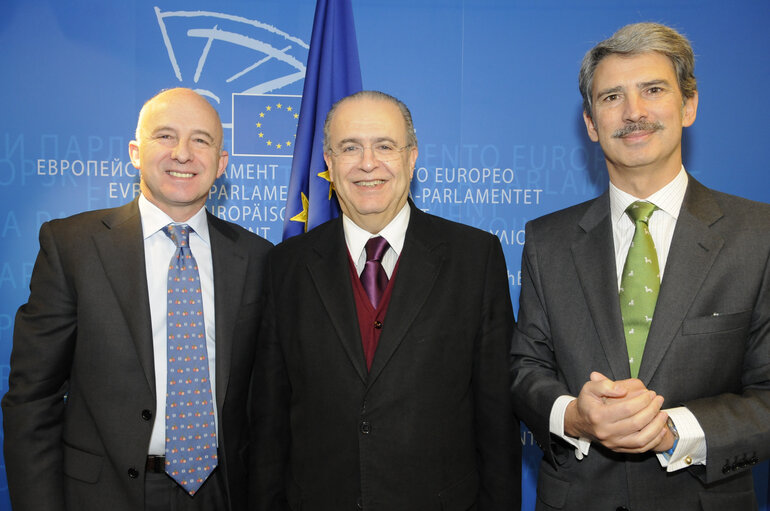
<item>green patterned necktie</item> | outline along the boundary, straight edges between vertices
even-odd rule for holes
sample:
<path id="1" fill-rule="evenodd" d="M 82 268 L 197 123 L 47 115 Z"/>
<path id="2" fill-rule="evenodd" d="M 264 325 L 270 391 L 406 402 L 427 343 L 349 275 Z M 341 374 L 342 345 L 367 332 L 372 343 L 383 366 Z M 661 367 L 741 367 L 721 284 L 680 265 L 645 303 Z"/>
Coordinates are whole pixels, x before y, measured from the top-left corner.
<path id="1" fill-rule="evenodd" d="M 649 218 L 657 207 L 650 202 L 636 201 L 625 210 L 635 225 L 635 230 L 622 273 L 619 296 L 631 372 L 631 376 L 637 378 L 641 361 L 655 308 L 660 286 L 660 273 L 656 249 L 648 228 Z"/>

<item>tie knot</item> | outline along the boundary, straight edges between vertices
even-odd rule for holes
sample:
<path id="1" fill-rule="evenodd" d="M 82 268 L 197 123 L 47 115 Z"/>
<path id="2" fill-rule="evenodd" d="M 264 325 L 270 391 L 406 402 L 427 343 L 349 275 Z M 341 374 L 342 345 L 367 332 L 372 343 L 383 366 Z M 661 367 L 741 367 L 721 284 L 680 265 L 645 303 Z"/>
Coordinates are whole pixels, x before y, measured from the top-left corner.
<path id="1" fill-rule="evenodd" d="M 646 224 L 647 224 L 651 215 L 657 208 L 654 204 L 644 201 L 637 201 L 628 206 L 625 212 L 627 213 L 634 223 L 641 221 Z"/>
<path id="2" fill-rule="evenodd" d="M 175 244 L 178 248 L 189 247 L 189 233 L 193 231 L 187 224 L 175 224 L 171 223 L 161 229 Z"/>
<path id="3" fill-rule="evenodd" d="M 365 246 L 367 257 L 367 261 L 377 261 L 381 262 L 382 259 L 389 246 L 387 240 L 381 236 L 376 236 L 368 240 Z"/>

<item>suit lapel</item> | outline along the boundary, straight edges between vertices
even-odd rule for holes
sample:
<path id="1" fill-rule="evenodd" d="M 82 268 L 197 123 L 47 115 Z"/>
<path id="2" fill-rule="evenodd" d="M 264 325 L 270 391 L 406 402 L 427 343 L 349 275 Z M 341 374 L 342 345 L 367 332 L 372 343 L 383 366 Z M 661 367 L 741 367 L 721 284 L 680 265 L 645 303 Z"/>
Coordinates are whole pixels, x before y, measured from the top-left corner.
<path id="1" fill-rule="evenodd" d="M 675 336 L 680 329 L 685 316 L 723 245 L 724 240 L 710 230 L 710 226 L 722 216 L 722 212 L 709 190 L 689 176 L 688 189 L 677 221 L 668 256 L 660 291 L 640 368 L 639 377 L 645 384 L 649 383 Z"/>
<path id="2" fill-rule="evenodd" d="M 240 298 L 243 294 L 244 278 L 248 263 L 248 256 L 238 243 L 238 233 L 224 222 L 216 218 L 207 211 L 213 268 L 214 280 L 216 364 L 216 397 L 218 410 L 221 415 L 229 380 L 232 359 L 234 328 L 240 308 Z"/>
<path id="3" fill-rule="evenodd" d="M 92 235 L 106 275 L 111 285 L 134 342 L 138 358 L 143 368 L 149 387 L 155 392 L 154 358 L 146 272 L 144 261 L 144 247 L 141 222 L 137 202 L 133 201 L 125 206 L 112 210 L 102 219 L 107 229 Z"/>
<path id="4" fill-rule="evenodd" d="M 571 249 L 579 280 L 596 330 L 613 374 L 607 376 L 612 379 L 625 379 L 630 377 L 630 372 L 618 297 L 613 238 L 608 191 L 591 203 L 579 224 L 584 233 L 573 242 Z"/>
<path id="5" fill-rule="evenodd" d="M 356 308 L 349 273 L 348 253 L 343 230 L 341 216 L 327 227 L 333 232 L 316 236 L 313 248 L 316 257 L 311 257 L 307 267 L 313 282 L 340 341 L 363 383 L 367 381 L 367 372 L 357 319 Z"/>
<path id="6" fill-rule="evenodd" d="M 368 386 L 373 384 L 389 361 L 398 347 L 403 341 L 407 332 L 430 294 L 438 276 L 445 250 L 443 242 L 435 237 L 435 232 L 429 228 L 426 215 L 413 206 L 410 201 L 411 214 L 404 245 L 398 265 L 398 270 L 382 333 L 369 375 Z"/>

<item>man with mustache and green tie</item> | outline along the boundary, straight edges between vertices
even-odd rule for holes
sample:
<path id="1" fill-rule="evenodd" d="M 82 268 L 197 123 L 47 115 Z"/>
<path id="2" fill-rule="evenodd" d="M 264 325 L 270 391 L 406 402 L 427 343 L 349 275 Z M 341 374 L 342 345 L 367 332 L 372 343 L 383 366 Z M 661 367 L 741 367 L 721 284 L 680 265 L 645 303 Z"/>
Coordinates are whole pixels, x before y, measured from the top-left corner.
<path id="1" fill-rule="evenodd" d="M 527 224 L 522 269 L 520 309 L 513 342 L 512 385 L 516 413 L 530 428 L 544 453 L 539 475 L 537 509 L 700 510 L 757 508 L 750 467 L 770 456 L 770 206 L 707 189 L 688 174 L 682 163 L 682 131 L 695 121 L 698 103 L 692 47 L 685 37 L 668 27 L 651 22 L 626 26 L 585 54 L 579 77 L 587 135 L 602 146 L 609 175 L 609 190 L 594 200 L 537 219 Z"/>

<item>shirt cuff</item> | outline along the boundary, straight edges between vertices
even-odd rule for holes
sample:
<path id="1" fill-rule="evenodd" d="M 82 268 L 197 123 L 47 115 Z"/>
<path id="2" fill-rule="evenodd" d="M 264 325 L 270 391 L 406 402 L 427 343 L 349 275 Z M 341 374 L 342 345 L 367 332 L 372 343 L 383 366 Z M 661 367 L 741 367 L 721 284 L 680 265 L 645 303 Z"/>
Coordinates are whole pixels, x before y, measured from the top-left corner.
<path id="1" fill-rule="evenodd" d="M 668 473 L 695 465 L 706 465 L 707 450 L 705 434 L 694 415 L 685 406 L 665 410 L 677 429 L 679 439 L 673 452 L 667 460 L 663 453 L 656 453 L 660 464 L 667 469 Z"/>
<path id="2" fill-rule="evenodd" d="M 567 407 L 569 403 L 575 400 L 575 396 L 563 395 L 557 398 L 554 403 L 550 414 L 549 425 L 549 432 L 563 439 L 571 445 L 575 447 L 575 455 L 578 460 L 582 460 L 588 453 L 590 448 L 590 440 L 582 437 L 577 438 L 566 435 L 564 431 L 564 419 Z"/>

